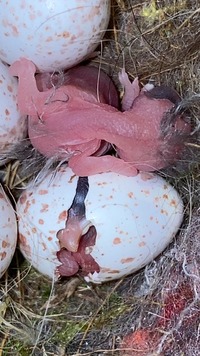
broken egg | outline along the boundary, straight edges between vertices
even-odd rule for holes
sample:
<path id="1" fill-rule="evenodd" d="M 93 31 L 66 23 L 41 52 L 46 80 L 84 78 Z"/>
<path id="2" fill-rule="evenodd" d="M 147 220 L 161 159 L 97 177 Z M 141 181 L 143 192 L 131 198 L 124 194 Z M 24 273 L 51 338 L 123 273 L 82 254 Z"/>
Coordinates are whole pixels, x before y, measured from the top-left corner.
<path id="1" fill-rule="evenodd" d="M 13 256 L 16 248 L 17 238 L 17 222 L 16 218 L 15 213 L 12 206 L 2 187 L 0 185 L 0 279 L 6 271 L 9 266 Z"/>
<path id="2" fill-rule="evenodd" d="M 38 0 L 34 1 L 28 0 L 19 1 L 9 0 L 0 2 L 0 58 L 10 65 L 21 57 L 25 57 L 34 62 L 40 71 L 52 71 L 71 67 L 84 60 L 85 58 L 90 56 L 99 44 L 104 34 L 107 27 L 110 15 L 110 0 L 72 0 L 68 1 L 64 0 L 57 0 L 45 1 Z"/>
<path id="3" fill-rule="evenodd" d="M 6 157 L 3 155 L 10 149 L 12 145 L 17 143 L 25 137 L 27 133 L 27 122 L 24 118 L 19 112 L 17 106 L 17 79 L 11 76 L 8 70 L 8 66 L 4 64 L 0 60 L 0 104 L 1 108 L 0 115 L 0 163 L 3 164 L 6 162 Z"/>
<path id="4" fill-rule="evenodd" d="M 88 177 L 81 177 L 75 176 L 70 168 L 63 166 L 55 173 L 51 173 L 39 184 L 30 186 L 22 194 L 17 204 L 17 213 L 19 221 L 19 242 L 21 251 L 26 258 L 37 270 L 55 280 L 60 276 L 69 276 L 79 273 L 89 282 L 98 283 L 113 280 L 132 273 L 143 267 L 151 261 L 165 249 L 175 235 L 183 219 L 183 203 L 176 190 L 159 175 L 142 173 L 132 177 L 128 177 L 111 172 L 93 175 Z"/>

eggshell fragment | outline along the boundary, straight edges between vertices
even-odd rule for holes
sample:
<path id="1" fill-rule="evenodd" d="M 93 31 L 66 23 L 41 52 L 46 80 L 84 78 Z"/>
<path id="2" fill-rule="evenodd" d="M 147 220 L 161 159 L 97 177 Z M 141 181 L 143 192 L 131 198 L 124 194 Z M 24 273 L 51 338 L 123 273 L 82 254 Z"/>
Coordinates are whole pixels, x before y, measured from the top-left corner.
<path id="1" fill-rule="evenodd" d="M 4 163 L 7 159 L 2 160 L 3 153 L 11 147 L 11 145 L 17 143 L 26 136 L 27 132 L 27 120 L 25 120 L 25 117 L 20 114 L 17 107 L 17 79 L 11 76 L 8 71 L 8 66 L 4 64 L 0 61 L 0 108 L 1 106 L 0 115 L 0 163 Z"/>
<path id="2" fill-rule="evenodd" d="M 92 257 L 99 268 L 99 272 L 84 274 L 85 281 L 99 283 L 119 278 L 134 272 L 146 265 L 165 249 L 176 233 L 182 221 L 183 215 L 183 206 L 181 198 L 173 187 L 160 177 L 154 174 L 140 174 L 134 177 L 128 177 L 113 173 L 103 173 L 88 177 L 89 188 L 85 200 L 85 208 L 86 218 L 96 229 L 97 233 L 94 245 L 85 248 L 85 253 Z M 28 188 L 21 196 L 17 204 L 17 213 L 19 218 L 20 248 L 23 254 L 37 270 L 51 278 L 56 278 L 61 264 L 57 258 L 57 253 L 61 247 L 57 232 L 64 229 L 70 208 L 76 192 L 78 177 L 68 168 L 63 166 L 54 177 L 51 173 L 41 184 Z M 87 231 L 83 229 L 83 234 Z"/>
<path id="3" fill-rule="evenodd" d="M 1 46 L 0 53 L 0 58 L 5 62 L 10 64 L 21 57 L 25 57 L 33 61 L 41 71 L 51 71 L 59 69 L 72 67 L 90 55 L 95 50 L 104 34 L 107 27 L 110 15 L 110 0 L 72 0 L 68 1 L 64 0 L 42 0 L 38 0 L 34 1 L 30 0 L 16 1 L 14 0 L 0 1 L 0 42 Z"/>
<path id="4" fill-rule="evenodd" d="M 1 186 L 0 187 L 0 279 L 6 271 L 9 266 L 13 256 L 16 248 L 17 238 L 17 223 L 15 213 L 8 198 L 5 193 Z"/>

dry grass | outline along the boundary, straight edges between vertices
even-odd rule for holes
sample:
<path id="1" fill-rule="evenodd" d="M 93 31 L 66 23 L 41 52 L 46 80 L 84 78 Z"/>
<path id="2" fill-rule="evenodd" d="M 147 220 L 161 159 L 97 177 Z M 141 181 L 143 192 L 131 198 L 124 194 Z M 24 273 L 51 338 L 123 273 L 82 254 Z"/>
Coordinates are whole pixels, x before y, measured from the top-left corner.
<path id="1" fill-rule="evenodd" d="M 177 89 L 184 99 L 182 105 L 190 109 L 190 113 L 196 126 L 196 132 L 192 141 L 187 143 L 189 148 L 185 163 L 181 162 L 176 171 L 175 178 L 171 176 L 172 171 L 164 172 L 177 188 L 185 201 L 185 219 L 182 229 L 174 242 L 162 255 L 143 270 L 125 279 L 101 286 L 91 286 L 76 278 L 70 281 L 62 281 L 55 286 L 48 280 L 29 267 L 18 251 L 9 270 L 0 283 L 0 328 L 1 334 L 0 355 L 75 355 L 150 355 L 145 351 L 119 351 L 122 337 L 132 331 L 144 328 L 150 328 L 160 333 L 160 341 L 153 354 L 158 355 L 193 356 L 198 355 L 199 315 L 199 276 L 200 262 L 198 254 L 200 233 L 199 198 L 199 126 L 200 108 L 199 93 L 200 71 L 199 67 L 200 27 L 200 9 L 198 1 L 175 0 L 151 1 L 112 0 L 112 16 L 109 29 L 103 42 L 103 52 L 93 61 L 93 65 L 99 65 L 112 76 L 118 86 L 118 73 L 124 65 L 132 79 L 138 74 L 142 83 L 149 81 L 168 84 Z M 18 152 L 10 156 L 10 161 L 0 172 L 0 176 L 14 203 L 26 183 L 35 172 L 43 167 L 45 163 L 41 156 L 34 152 L 28 142 L 24 142 Z M 164 326 L 155 320 L 162 319 L 166 293 L 170 295 L 172 299 L 178 293 L 189 300 L 172 325 L 170 323 Z"/>

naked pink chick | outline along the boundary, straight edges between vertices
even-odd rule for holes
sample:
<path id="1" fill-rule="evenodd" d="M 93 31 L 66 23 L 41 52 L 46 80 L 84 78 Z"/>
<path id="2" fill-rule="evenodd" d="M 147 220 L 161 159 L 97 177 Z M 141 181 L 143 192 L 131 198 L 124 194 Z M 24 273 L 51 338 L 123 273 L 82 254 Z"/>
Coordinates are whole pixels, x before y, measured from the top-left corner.
<path id="1" fill-rule="evenodd" d="M 68 165 L 77 176 L 87 176 L 103 172 L 111 171 L 129 176 L 137 175 L 139 171 L 153 171 L 161 169 L 174 162 L 179 156 L 184 146 L 183 137 L 190 132 L 190 124 L 186 123 L 183 117 L 171 114 L 178 96 L 170 88 L 160 87 L 154 88 L 144 87 L 141 91 L 137 78 L 131 84 L 125 71 L 120 72 L 119 78 L 124 88 L 124 97 L 122 101 L 122 111 L 118 110 L 117 93 L 111 80 L 106 74 L 93 67 L 79 67 L 69 70 L 61 86 L 51 85 L 41 80 L 40 87 L 43 91 L 38 90 L 35 74 L 37 67 L 30 61 L 24 58 L 10 65 L 10 73 L 14 76 L 18 76 L 19 80 L 18 93 L 18 106 L 21 113 L 28 115 L 29 137 L 34 147 L 46 157 L 54 157 L 59 160 L 68 160 Z M 105 154 L 109 144 L 115 148 L 116 156 Z M 168 125 L 166 129 L 165 120 Z"/>

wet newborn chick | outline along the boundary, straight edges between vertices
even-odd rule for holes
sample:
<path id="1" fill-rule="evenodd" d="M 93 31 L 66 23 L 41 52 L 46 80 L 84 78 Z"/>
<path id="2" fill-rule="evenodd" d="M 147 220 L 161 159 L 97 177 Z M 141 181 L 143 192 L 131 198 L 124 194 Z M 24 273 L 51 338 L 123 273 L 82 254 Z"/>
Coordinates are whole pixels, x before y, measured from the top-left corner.
<path id="1" fill-rule="evenodd" d="M 107 171 L 111 171 L 129 176 L 135 175 L 140 171 L 154 171 L 166 167 L 179 157 L 183 147 L 183 136 L 190 132 L 190 125 L 180 116 L 174 116 L 172 112 L 175 107 L 174 96 L 174 91 L 168 88 L 167 93 L 162 87 L 155 89 L 145 87 L 140 91 L 138 79 L 130 82 L 124 70 L 119 76 L 125 92 L 122 102 L 123 113 L 118 108 L 118 97 L 116 89 L 108 76 L 97 68 L 81 66 L 68 71 L 63 84 L 57 88 L 46 83 L 43 78 L 39 84 L 43 91 L 39 91 L 35 77 L 36 67 L 32 62 L 26 59 L 21 59 L 10 66 L 10 74 L 19 77 L 18 98 L 18 105 L 21 113 L 28 115 L 29 137 L 34 147 L 47 157 L 54 157 L 60 160 L 68 160 L 69 166 L 77 176 L 86 176 Z M 116 149 L 116 157 L 104 154 L 110 144 Z M 167 131 L 163 129 L 165 120 L 169 124 Z"/>

